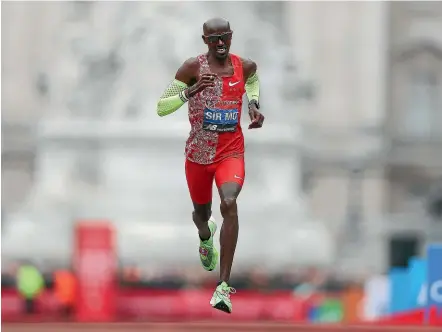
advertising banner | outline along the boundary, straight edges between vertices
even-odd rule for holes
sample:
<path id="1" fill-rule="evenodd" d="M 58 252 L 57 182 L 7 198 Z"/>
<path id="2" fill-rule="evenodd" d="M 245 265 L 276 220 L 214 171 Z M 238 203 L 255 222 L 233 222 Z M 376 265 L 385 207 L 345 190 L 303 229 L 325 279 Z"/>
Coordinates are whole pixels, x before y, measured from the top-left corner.
<path id="1" fill-rule="evenodd" d="M 88 322 L 111 321 L 115 319 L 116 293 L 116 265 L 117 261 L 115 249 L 114 231 L 110 223 L 102 222 L 82 222 L 77 225 L 75 234 L 74 265 L 75 272 L 78 279 L 78 290 L 76 310 L 76 319 L 81 322 Z"/>
<path id="2" fill-rule="evenodd" d="M 431 245 L 428 247 L 427 254 L 428 263 L 427 268 L 427 305 L 426 320 L 429 320 L 431 316 L 431 318 L 442 322 L 442 244 L 438 245 Z M 434 315 L 430 315 L 430 311 L 434 311 Z"/>

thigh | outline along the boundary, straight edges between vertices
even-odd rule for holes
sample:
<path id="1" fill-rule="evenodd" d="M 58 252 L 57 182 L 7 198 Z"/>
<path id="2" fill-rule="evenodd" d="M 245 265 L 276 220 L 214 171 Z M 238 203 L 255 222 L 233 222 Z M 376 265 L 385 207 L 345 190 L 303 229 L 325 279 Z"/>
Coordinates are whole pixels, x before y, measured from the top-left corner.
<path id="1" fill-rule="evenodd" d="M 223 160 L 217 165 L 215 173 L 215 178 L 216 184 L 218 188 L 225 187 L 229 184 L 236 184 L 236 186 L 230 185 L 228 187 L 237 187 L 241 188 L 243 185 L 245 177 L 245 166 L 243 157 L 231 157 Z"/>
<path id="2" fill-rule="evenodd" d="M 186 178 L 189 190 L 190 195 L 193 203 L 197 205 L 205 205 L 212 202 L 212 189 L 213 185 L 214 173 L 210 171 L 208 166 L 194 163 L 186 159 L 185 168 Z"/>

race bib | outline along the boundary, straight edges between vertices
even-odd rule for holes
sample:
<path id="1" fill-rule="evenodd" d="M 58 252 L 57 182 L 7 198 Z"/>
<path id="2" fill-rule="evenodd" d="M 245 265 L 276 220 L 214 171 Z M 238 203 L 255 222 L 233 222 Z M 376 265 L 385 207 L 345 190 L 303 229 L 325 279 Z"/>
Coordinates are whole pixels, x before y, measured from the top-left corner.
<path id="1" fill-rule="evenodd" d="M 210 109 L 206 108 L 204 111 L 203 129 L 208 131 L 217 132 L 235 132 L 238 124 L 238 119 L 239 113 L 237 109 Z"/>

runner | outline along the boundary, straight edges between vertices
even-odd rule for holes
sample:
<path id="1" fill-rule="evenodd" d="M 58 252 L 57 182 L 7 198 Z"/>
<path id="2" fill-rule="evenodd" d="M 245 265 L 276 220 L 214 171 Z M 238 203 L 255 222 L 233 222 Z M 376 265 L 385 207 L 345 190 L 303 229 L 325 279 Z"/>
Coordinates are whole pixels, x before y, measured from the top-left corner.
<path id="1" fill-rule="evenodd" d="M 223 220 L 220 236 L 220 280 L 210 302 L 213 307 L 228 313 L 232 312 L 230 293 L 236 292 L 229 284 L 232 264 L 238 237 L 238 219 L 237 198 L 243 185 L 245 176 L 244 157 L 244 138 L 240 124 L 243 94 L 246 93 L 249 101 L 248 108 L 251 121 L 248 129 L 261 128 L 265 117 L 259 112 L 259 82 L 256 62 L 229 53 L 233 33 L 227 20 L 220 18 L 213 18 L 204 23 L 202 39 L 208 47 L 208 52 L 186 61 L 178 70 L 174 80 L 165 91 L 158 103 L 157 114 L 163 116 L 173 113 L 189 101 L 189 118 L 191 129 L 185 150 L 185 171 L 190 194 L 194 206 L 193 221 L 198 229 L 200 240 L 199 254 L 203 268 L 209 271 L 215 270 L 218 260 L 218 253 L 212 241 L 217 227 L 212 215 L 212 186 L 215 179 L 221 201 L 220 209 Z"/>

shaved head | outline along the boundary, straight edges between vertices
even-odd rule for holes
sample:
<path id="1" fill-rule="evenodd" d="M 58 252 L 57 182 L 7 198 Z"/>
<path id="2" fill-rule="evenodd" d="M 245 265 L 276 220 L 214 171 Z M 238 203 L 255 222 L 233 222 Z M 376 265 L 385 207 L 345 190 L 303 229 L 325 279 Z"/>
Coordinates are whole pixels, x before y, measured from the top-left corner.
<path id="1" fill-rule="evenodd" d="M 223 18 L 213 18 L 206 21 L 203 25 L 203 34 L 202 38 L 204 42 L 208 47 L 209 53 L 212 57 L 222 61 L 225 61 L 228 57 L 233 32 L 231 31 L 229 22 Z"/>
<path id="2" fill-rule="evenodd" d="M 205 35 L 208 35 L 213 33 L 230 31 L 230 25 L 229 21 L 223 18 L 214 18 L 207 20 L 203 25 L 203 31 Z"/>

